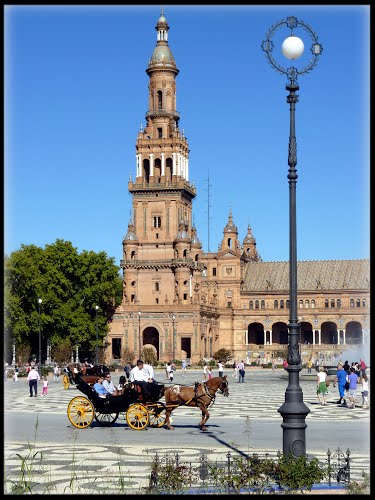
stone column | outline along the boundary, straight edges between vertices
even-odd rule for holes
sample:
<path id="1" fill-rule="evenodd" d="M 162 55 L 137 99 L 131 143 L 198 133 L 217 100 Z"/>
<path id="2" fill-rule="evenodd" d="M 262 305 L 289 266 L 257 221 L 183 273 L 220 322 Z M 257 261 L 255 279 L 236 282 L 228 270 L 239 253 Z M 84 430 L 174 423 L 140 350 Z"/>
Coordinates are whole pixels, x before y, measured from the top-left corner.
<path id="1" fill-rule="evenodd" d="M 188 182 L 189 179 L 189 161 L 187 157 L 186 160 L 186 168 L 185 177 Z"/>
<path id="2" fill-rule="evenodd" d="M 163 153 L 161 153 L 161 176 L 165 176 L 165 154 Z"/>
<path id="3" fill-rule="evenodd" d="M 267 330 L 264 330 L 264 345 L 266 345 L 267 341 Z"/>
<path id="4" fill-rule="evenodd" d="M 273 343 L 272 340 L 272 328 L 270 331 L 270 345 L 274 344 Z"/>
<path id="5" fill-rule="evenodd" d="M 150 160 L 150 177 L 153 177 L 154 175 L 154 154 L 152 153 L 149 154 Z"/>
<path id="6" fill-rule="evenodd" d="M 181 174 L 181 154 L 179 153 L 177 153 L 177 175 L 180 176 Z"/>
<path id="7" fill-rule="evenodd" d="M 344 329 L 342 329 L 343 333 L 343 344 L 346 345 L 346 330 Z"/>
<path id="8" fill-rule="evenodd" d="M 318 344 L 321 345 L 321 331 L 322 330 L 318 329 Z"/>
<path id="9" fill-rule="evenodd" d="M 173 166 L 172 171 L 172 175 L 176 175 L 176 154 L 174 151 L 172 154 L 172 164 Z"/>

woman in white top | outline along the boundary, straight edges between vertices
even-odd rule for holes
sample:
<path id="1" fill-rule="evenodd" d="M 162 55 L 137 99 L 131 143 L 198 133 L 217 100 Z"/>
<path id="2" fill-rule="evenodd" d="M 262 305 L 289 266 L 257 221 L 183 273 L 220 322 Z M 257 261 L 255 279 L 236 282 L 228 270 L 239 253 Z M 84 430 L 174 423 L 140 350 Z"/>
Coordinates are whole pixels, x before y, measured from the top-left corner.
<path id="1" fill-rule="evenodd" d="M 362 386 L 362 408 L 369 408 L 368 398 L 369 392 L 369 385 L 368 378 L 366 373 L 363 373 L 361 378 Z"/>
<path id="2" fill-rule="evenodd" d="M 319 404 L 322 405 L 327 405 L 326 400 L 326 395 L 327 389 L 326 382 L 327 374 L 324 367 L 322 365 L 317 375 L 317 395 L 319 400 Z"/>

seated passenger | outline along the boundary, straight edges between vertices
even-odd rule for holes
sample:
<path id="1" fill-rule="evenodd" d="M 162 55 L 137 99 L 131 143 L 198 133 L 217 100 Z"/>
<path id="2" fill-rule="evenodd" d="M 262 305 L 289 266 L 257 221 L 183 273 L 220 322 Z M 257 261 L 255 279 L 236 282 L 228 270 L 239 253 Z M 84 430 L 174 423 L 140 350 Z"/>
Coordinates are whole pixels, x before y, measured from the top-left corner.
<path id="1" fill-rule="evenodd" d="M 103 386 L 103 377 L 98 377 L 97 381 L 96 382 L 93 387 L 96 392 L 98 393 L 99 397 L 103 398 L 107 398 L 106 397 L 107 392 Z"/>
<path id="2" fill-rule="evenodd" d="M 144 365 L 143 361 L 139 359 L 135 367 L 131 370 L 130 375 L 130 381 L 137 385 L 141 387 L 145 402 L 150 400 L 149 387 L 149 373 L 146 373 L 143 369 Z"/>
<path id="3" fill-rule="evenodd" d="M 110 373 L 106 373 L 103 382 L 103 388 L 105 389 L 106 393 L 106 395 L 114 396 L 117 395 L 117 391 L 111 379 L 111 377 Z"/>

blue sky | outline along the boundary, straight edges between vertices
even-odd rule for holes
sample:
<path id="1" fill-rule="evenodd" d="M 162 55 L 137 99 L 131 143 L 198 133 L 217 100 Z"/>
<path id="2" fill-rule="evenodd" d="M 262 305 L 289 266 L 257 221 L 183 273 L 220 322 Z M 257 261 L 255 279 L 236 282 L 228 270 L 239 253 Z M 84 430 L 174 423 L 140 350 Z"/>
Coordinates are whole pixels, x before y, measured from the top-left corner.
<path id="1" fill-rule="evenodd" d="M 190 149 L 189 171 L 198 193 L 193 205 L 194 221 L 204 250 L 208 252 L 208 176 L 210 180 L 209 251 L 217 251 L 230 208 L 242 242 L 250 222 L 263 261 L 289 260 L 289 204 L 288 169 L 289 107 L 286 101 L 285 79 L 268 64 L 261 45 L 269 28 L 277 21 L 292 15 L 310 25 L 323 45 L 323 52 L 315 69 L 299 79 L 299 101 L 296 107 L 297 167 L 297 251 L 299 260 L 357 259 L 369 257 L 369 106 L 369 6 L 197 6 L 167 6 L 163 9 L 169 25 L 169 44 L 180 72 L 177 78 L 177 108 Z M 5 253 L 17 250 L 22 243 L 44 246 L 60 238 L 70 241 L 80 250 L 104 251 L 118 263 L 122 257 L 122 242 L 130 216 L 131 198 L 126 188 L 130 173 L 135 178 L 135 140 L 148 106 L 148 77 L 145 72 L 156 43 L 155 25 L 160 14 L 160 6 L 5 6 L 5 157 L 4 193 L 5 197 Z M 274 56 L 285 66 L 290 65 L 275 48 Z"/>

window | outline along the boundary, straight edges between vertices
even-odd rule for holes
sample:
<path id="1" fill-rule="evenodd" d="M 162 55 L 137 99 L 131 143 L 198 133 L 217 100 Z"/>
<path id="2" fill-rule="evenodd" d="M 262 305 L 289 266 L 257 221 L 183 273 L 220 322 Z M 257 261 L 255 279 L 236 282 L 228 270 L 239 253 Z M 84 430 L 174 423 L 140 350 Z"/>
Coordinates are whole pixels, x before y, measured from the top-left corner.
<path id="1" fill-rule="evenodd" d="M 159 128 L 157 129 L 158 133 L 158 137 L 159 139 L 163 137 L 162 128 Z"/>
<path id="2" fill-rule="evenodd" d="M 290 300 L 286 300 L 286 308 L 288 308 L 289 310 L 290 306 Z"/>
<path id="3" fill-rule="evenodd" d="M 187 300 L 187 295 L 188 297 L 187 293 L 184 293 L 183 296 L 183 300 L 187 301 L 185 300 Z"/>
<path id="4" fill-rule="evenodd" d="M 354 299 L 350 299 L 350 307 L 354 307 Z"/>
<path id="5" fill-rule="evenodd" d="M 227 307 L 230 308 L 232 307 L 232 302 L 227 302 Z"/>
<path id="6" fill-rule="evenodd" d="M 161 217 L 159 216 L 154 216 L 153 219 L 153 227 L 156 228 L 160 228 L 161 226 Z"/>
<path id="7" fill-rule="evenodd" d="M 313 298 L 311 301 L 311 308 L 315 308 L 315 304 L 316 306 L 315 301 Z"/>
<path id="8" fill-rule="evenodd" d="M 261 302 L 261 309 L 265 309 L 265 302 L 263 299 Z"/>
<path id="9" fill-rule="evenodd" d="M 360 307 L 361 306 L 360 299 L 356 299 L 356 307 Z"/>
<path id="10" fill-rule="evenodd" d="M 362 299 L 362 307 L 366 307 L 366 299 Z"/>
<path id="11" fill-rule="evenodd" d="M 195 256 L 195 262 L 198 262 L 198 258 L 199 256 L 197 253 Z"/>
<path id="12" fill-rule="evenodd" d="M 216 268 L 215 266 L 212 270 L 213 272 L 213 276 L 216 276 Z"/>
<path id="13" fill-rule="evenodd" d="M 284 300 L 280 300 L 280 308 L 284 308 Z"/>
<path id="14" fill-rule="evenodd" d="M 160 238 L 159 237 L 159 233 L 156 233 L 156 239 Z"/>
<path id="15" fill-rule="evenodd" d="M 299 300 L 299 308 L 303 308 L 303 300 L 301 300 L 303 299 Z"/>
<path id="16" fill-rule="evenodd" d="M 187 280 L 184 280 L 183 284 L 186 286 L 187 286 L 188 282 Z"/>
<path id="17" fill-rule="evenodd" d="M 131 302 L 133 303 L 135 300 L 135 294 L 131 294 Z"/>
<path id="18" fill-rule="evenodd" d="M 255 303 L 255 309 L 259 309 L 259 300 L 256 300 Z"/>
<path id="19" fill-rule="evenodd" d="M 330 302 L 331 308 L 334 308 L 335 306 L 335 300 L 333 299 L 332 298 Z"/>
<path id="20" fill-rule="evenodd" d="M 251 301 L 253 300 L 249 301 L 249 309 L 253 309 L 254 305 L 253 301 Z"/>
<path id="21" fill-rule="evenodd" d="M 340 308 L 341 306 L 341 299 L 337 299 L 337 308 Z"/>
<path id="22" fill-rule="evenodd" d="M 227 243 L 228 248 L 231 248 L 232 240 L 231 238 L 228 238 Z"/>
<path id="23" fill-rule="evenodd" d="M 274 300 L 274 308 L 277 309 L 278 307 L 278 301 L 276 300 Z"/>
<path id="24" fill-rule="evenodd" d="M 130 283 L 132 284 L 130 285 L 134 287 L 136 283 L 137 282 L 133 281 Z"/>
<path id="25" fill-rule="evenodd" d="M 306 309 L 309 308 L 309 304 L 310 306 L 309 301 L 307 298 L 305 301 L 305 307 Z"/>
<path id="26" fill-rule="evenodd" d="M 159 282 L 155 282 L 155 291 L 159 291 Z"/>
<path id="27" fill-rule="evenodd" d="M 160 303 L 159 302 L 159 298 L 156 298 L 156 304 Z"/>
<path id="28" fill-rule="evenodd" d="M 325 308 L 328 308 L 329 307 L 329 303 L 328 299 L 325 299 L 324 304 Z"/>
<path id="29" fill-rule="evenodd" d="M 158 105 L 158 109 L 162 109 L 162 92 L 163 91 L 159 90 L 157 92 Z"/>
<path id="30" fill-rule="evenodd" d="M 134 261 L 136 254 L 136 253 L 137 252 L 133 251 L 131 253 L 131 259 L 133 259 Z"/>
<path id="31" fill-rule="evenodd" d="M 183 258 L 186 258 L 187 256 L 187 252 L 186 248 L 183 252 Z"/>

